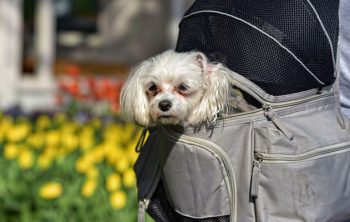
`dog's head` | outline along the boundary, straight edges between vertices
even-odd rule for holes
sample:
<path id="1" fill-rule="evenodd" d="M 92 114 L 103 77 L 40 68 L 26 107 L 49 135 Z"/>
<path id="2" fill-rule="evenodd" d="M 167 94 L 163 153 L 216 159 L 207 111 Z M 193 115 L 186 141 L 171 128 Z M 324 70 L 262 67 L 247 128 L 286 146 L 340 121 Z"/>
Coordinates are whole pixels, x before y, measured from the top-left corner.
<path id="1" fill-rule="evenodd" d="M 222 64 L 214 64 L 208 63 L 206 56 L 200 52 L 178 53 L 170 50 L 143 62 L 139 66 L 134 69 L 122 88 L 121 97 L 121 101 L 122 113 L 126 120 L 138 123 L 143 126 L 151 126 L 158 123 L 163 124 L 188 124 L 193 126 L 197 126 L 203 123 L 214 121 L 218 113 L 225 109 L 230 93 L 230 85 L 226 78 L 227 74 L 222 68 Z"/>

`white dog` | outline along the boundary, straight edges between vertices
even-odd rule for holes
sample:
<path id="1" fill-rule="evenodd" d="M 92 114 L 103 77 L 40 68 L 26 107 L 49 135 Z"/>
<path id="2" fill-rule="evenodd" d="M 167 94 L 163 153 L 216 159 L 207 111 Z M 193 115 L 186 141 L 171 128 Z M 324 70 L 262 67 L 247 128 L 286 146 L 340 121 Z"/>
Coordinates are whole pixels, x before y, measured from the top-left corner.
<path id="1" fill-rule="evenodd" d="M 220 114 L 226 113 L 229 109 L 228 104 L 237 97 L 233 93 L 233 88 L 229 80 L 228 70 L 221 64 L 209 63 L 205 55 L 199 52 L 179 53 L 170 50 L 143 62 L 137 67 L 133 71 L 123 86 L 121 94 L 121 101 L 122 113 L 125 119 L 129 121 L 134 122 L 146 127 L 158 124 L 163 124 L 199 126 L 203 124 L 213 123 Z"/>

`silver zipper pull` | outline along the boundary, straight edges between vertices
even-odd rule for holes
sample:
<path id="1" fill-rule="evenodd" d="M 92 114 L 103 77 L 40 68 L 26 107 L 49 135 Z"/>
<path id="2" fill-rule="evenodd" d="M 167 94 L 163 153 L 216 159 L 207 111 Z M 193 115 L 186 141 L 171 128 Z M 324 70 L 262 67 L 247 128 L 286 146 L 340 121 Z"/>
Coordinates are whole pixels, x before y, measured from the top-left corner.
<path id="1" fill-rule="evenodd" d="M 251 182 L 251 197 L 256 198 L 258 197 L 259 182 L 260 172 L 261 164 L 261 160 L 254 160 L 253 163 L 252 177 Z"/>
<path id="2" fill-rule="evenodd" d="M 136 221 L 141 222 L 145 222 L 145 213 L 149 203 L 149 200 L 145 199 L 143 199 L 139 201 L 138 210 L 138 220 Z"/>
<path id="3" fill-rule="evenodd" d="M 294 139 L 294 135 L 286 128 L 282 121 L 278 118 L 277 114 L 273 111 L 271 106 L 267 105 L 263 105 L 264 115 L 270 119 L 275 125 L 290 141 Z"/>

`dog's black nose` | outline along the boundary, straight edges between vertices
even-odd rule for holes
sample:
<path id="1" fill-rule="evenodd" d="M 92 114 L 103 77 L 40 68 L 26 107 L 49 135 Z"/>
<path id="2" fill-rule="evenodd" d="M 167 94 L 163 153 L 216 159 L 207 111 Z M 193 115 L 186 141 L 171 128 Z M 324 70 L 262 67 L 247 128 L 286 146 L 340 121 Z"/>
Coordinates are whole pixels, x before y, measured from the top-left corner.
<path id="1" fill-rule="evenodd" d="M 170 109 L 172 105 L 171 101 L 167 100 L 164 100 L 160 101 L 158 105 L 161 111 L 165 112 L 169 110 Z"/>

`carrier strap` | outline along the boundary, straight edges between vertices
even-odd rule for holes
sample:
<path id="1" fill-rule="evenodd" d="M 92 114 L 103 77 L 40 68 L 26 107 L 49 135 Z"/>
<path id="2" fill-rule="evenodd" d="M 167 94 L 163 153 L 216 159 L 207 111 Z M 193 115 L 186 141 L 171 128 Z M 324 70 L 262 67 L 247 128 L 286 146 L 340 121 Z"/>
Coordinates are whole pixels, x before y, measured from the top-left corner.
<path id="1" fill-rule="evenodd" d="M 341 110 L 340 97 L 339 81 L 340 77 L 340 49 L 337 53 L 336 67 L 335 70 L 336 78 L 335 82 L 333 85 L 333 91 L 335 99 L 336 108 L 337 120 L 339 124 L 342 129 L 346 129 L 349 125 L 350 124 L 348 119 L 344 117 L 344 116 Z M 338 49 L 339 49 L 339 48 L 340 41 L 338 39 Z"/>
<path id="2" fill-rule="evenodd" d="M 336 82 L 334 84 L 334 93 L 336 108 L 337 120 L 339 124 L 342 129 L 346 129 L 349 124 L 349 122 L 347 118 L 345 118 L 341 110 L 340 98 L 339 91 L 339 75 L 336 79 Z"/>

